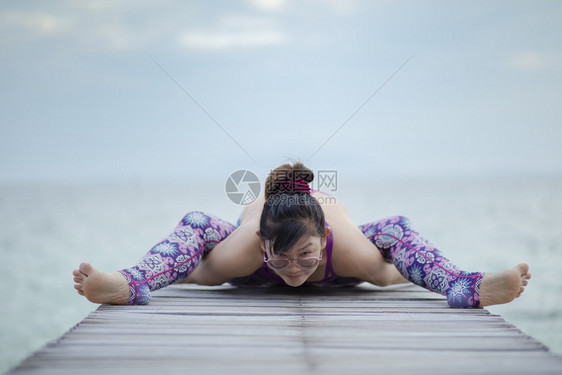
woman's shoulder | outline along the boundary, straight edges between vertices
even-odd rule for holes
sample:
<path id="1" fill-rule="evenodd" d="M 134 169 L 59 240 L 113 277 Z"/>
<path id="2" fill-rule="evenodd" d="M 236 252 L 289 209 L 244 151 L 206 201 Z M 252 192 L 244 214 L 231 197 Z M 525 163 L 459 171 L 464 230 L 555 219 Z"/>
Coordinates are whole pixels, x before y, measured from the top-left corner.
<path id="1" fill-rule="evenodd" d="M 264 195 L 262 194 L 256 198 L 253 202 L 244 207 L 240 217 L 240 222 L 242 223 L 251 222 L 259 224 L 260 217 L 262 212 L 265 201 Z"/>
<path id="2" fill-rule="evenodd" d="M 336 197 L 320 191 L 316 191 L 312 194 L 320 204 L 326 216 L 326 220 L 330 225 L 330 221 L 336 220 L 342 217 L 349 218 L 349 213 L 347 209 L 343 203 Z"/>
<path id="3" fill-rule="evenodd" d="M 342 216 L 333 218 L 332 222 L 328 222 L 333 234 L 332 265 L 335 273 L 340 276 L 351 277 L 357 277 L 363 280 L 368 280 L 365 269 L 375 269 L 375 267 L 382 259 L 378 250 L 352 221 L 349 217 Z"/>

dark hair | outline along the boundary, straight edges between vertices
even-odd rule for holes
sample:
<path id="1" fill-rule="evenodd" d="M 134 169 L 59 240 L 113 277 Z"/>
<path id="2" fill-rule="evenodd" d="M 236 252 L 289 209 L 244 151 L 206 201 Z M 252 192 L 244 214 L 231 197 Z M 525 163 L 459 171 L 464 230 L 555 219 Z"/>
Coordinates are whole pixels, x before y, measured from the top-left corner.
<path id="1" fill-rule="evenodd" d="M 325 222 L 324 213 L 318 201 L 310 195 L 309 190 L 302 187 L 312 182 L 314 177 L 314 173 L 300 162 L 295 162 L 291 164 L 284 164 L 270 172 L 265 184 L 265 201 L 260 221 L 260 233 L 263 239 L 270 241 L 272 254 L 283 254 L 287 251 L 305 234 L 321 236 L 324 232 Z"/>

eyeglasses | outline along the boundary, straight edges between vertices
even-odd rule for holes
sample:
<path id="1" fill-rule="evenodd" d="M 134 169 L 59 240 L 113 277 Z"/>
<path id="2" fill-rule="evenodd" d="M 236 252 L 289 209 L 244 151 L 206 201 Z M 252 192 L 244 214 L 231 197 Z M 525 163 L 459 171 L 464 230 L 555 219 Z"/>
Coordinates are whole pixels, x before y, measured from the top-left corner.
<path id="1" fill-rule="evenodd" d="M 322 253 L 320 253 L 320 257 L 313 257 L 290 259 L 268 259 L 267 253 L 264 251 L 264 261 L 268 266 L 270 268 L 274 270 L 282 270 L 289 267 L 291 262 L 295 262 L 300 268 L 309 269 L 316 267 L 322 258 Z"/>

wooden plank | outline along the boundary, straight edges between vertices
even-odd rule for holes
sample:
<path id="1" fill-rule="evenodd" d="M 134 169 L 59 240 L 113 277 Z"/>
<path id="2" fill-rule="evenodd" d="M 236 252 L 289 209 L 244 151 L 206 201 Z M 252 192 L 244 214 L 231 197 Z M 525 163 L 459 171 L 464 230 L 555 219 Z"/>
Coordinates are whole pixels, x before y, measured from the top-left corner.
<path id="1" fill-rule="evenodd" d="M 59 339 L 47 345 L 24 361 L 10 374 L 120 374 L 125 373 L 146 374 L 165 371 L 177 371 L 210 374 L 337 374 L 346 373 L 363 374 L 380 372 L 430 374 L 460 373 L 535 374 L 562 373 L 562 359 L 551 354 L 545 346 L 485 309 L 449 309 L 443 297 L 414 286 L 387 288 L 380 288 L 364 285 L 353 289 L 285 288 L 263 289 L 239 289 L 228 286 L 212 287 L 174 285 L 154 293 L 153 301 L 147 306 L 101 306 Z"/>

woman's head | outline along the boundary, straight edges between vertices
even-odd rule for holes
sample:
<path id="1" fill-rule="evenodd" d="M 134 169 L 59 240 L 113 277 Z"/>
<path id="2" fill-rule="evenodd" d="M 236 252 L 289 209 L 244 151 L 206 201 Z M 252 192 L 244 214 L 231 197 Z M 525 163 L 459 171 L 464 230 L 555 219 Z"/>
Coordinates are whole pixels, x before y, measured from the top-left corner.
<path id="1" fill-rule="evenodd" d="M 295 259 L 305 257 L 319 257 L 325 244 L 325 236 L 328 232 L 325 227 L 325 220 L 324 213 L 318 201 L 310 193 L 309 183 L 313 181 L 314 175 L 312 171 L 299 162 L 291 164 L 285 164 L 270 172 L 265 184 L 265 201 L 260 220 L 260 235 L 264 249 L 271 256 Z M 313 273 L 297 270 L 295 263 L 291 263 L 291 269 L 287 269 L 287 273 L 307 275 Z"/>
<path id="2" fill-rule="evenodd" d="M 270 172 L 265 184 L 265 201 L 260 221 L 260 232 L 262 239 L 269 242 L 271 254 L 282 255 L 290 249 L 304 235 L 321 237 L 324 233 L 325 225 L 324 213 L 316 198 L 310 195 L 308 184 L 312 182 L 314 175 L 312 171 L 299 162 L 292 164 L 285 164 Z"/>

